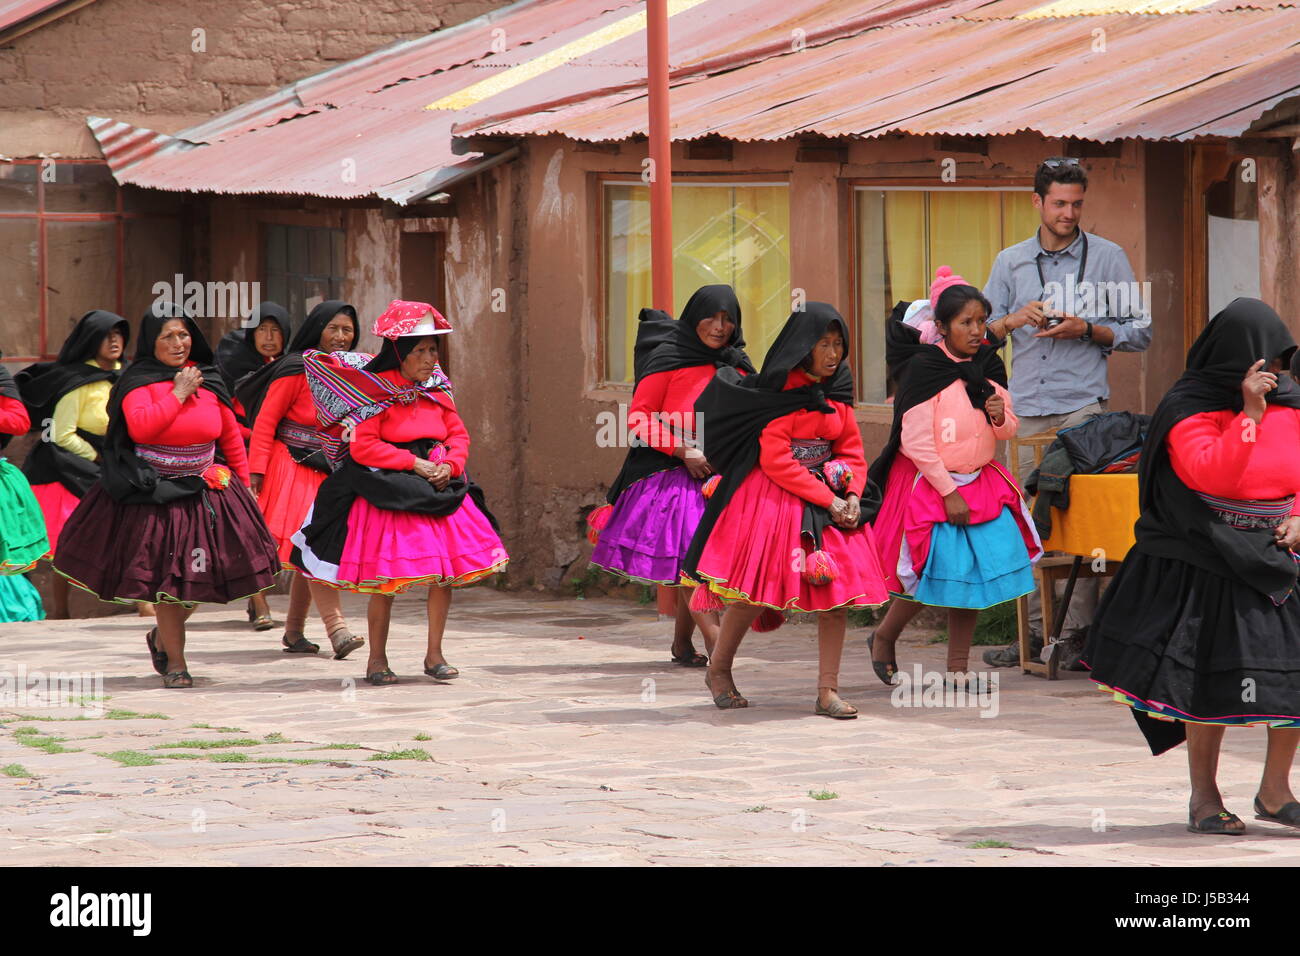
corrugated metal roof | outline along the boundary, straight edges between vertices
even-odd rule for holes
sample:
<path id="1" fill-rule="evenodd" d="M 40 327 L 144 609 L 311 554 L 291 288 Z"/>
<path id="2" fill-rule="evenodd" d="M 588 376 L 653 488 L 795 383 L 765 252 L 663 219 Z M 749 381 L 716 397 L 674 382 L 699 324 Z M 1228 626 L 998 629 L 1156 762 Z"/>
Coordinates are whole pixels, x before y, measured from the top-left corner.
<path id="1" fill-rule="evenodd" d="M 1179 139 L 1238 135 L 1278 101 L 1300 94 L 1300 9 L 1207 11 L 1165 16 L 1098 15 L 1048 19 L 967 19 L 985 13 L 988 5 L 950 18 L 873 30 L 707 77 L 688 78 L 674 84 L 671 94 L 672 137 L 683 141 L 713 134 L 736 140 L 775 140 L 806 133 L 870 138 L 893 132 L 960 135 L 1007 134 L 1025 130 L 1104 141 L 1126 138 Z M 522 135 L 557 133 L 587 141 L 621 140 L 647 131 L 644 90 L 594 96 L 566 107 L 495 122 L 458 124 L 454 131 Z"/>
<path id="2" fill-rule="evenodd" d="M 8 33 L 13 37 L 27 31 L 20 29 L 24 22 L 48 11 L 61 15 L 54 8 L 67 5 L 67 12 L 71 12 L 95 0 L 0 0 L 0 37 Z"/>
<path id="3" fill-rule="evenodd" d="M 1042 19 L 1040 0 L 670 0 L 673 136 L 679 140 L 718 135 L 738 140 L 774 140 L 805 133 L 868 138 L 889 133 L 1009 134 L 1022 130 L 1100 140 L 1237 135 L 1272 106 L 1300 91 L 1300 10 L 1292 8 L 1213 9 L 1137 16 L 1086 12 L 1093 0 L 1070 0 L 1072 15 Z M 558 133 L 585 141 L 621 140 L 646 131 L 644 7 L 635 0 L 527 0 L 449 30 L 386 48 L 313 77 L 173 137 L 93 118 L 90 123 L 118 180 L 160 189 L 230 193 L 286 193 L 351 198 L 373 195 L 401 203 L 478 167 L 484 157 L 454 155 L 451 137 L 476 132 L 507 135 Z"/>
<path id="4" fill-rule="evenodd" d="M 590 31 L 591 26 L 624 14 L 638 0 L 528 0 L 419 39 L 396 44 L 314 76 L 171 137 L 93 116 L 88 121 L 117 180 L 150 188 L 227 193 L 294 193 L 340 198 L 379 197 L 402 203 L 420 194 L 445 171 L 464 171 L 483 159 L 452 154 L 450 128 L 456 118 L 474 114 L 424 110 L 425 105 L 474 83 L 489 71 L 497 72 Z M 527 97 L 523 90 L 513 93 L 516 100 Z"/>

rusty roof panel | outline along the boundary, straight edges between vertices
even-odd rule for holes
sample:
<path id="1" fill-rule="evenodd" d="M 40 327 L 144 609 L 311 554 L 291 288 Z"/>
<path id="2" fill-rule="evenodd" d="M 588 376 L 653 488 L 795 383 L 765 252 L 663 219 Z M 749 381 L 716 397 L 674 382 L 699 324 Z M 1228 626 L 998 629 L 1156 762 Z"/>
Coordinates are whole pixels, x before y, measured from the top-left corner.
<path id="1" fill-rule="evenodd" d="M 972 11 L 945 20 L 889 26 L 718 74 L 676 82 L 670 95 L 674 139 L 692 139 L 711 134 L 739 140 L 776 140 L 803 133 L 863 137 L 889 133 L 1006 134 L 1024 130 L 1101 140 L 1135 137 L 1167 139 L 1237 135 L 1271 106 L 1300 92 L 1300 10 L 1280 7 L 1269 10 L 1211 11 L 1160 16 L 1099 15 L 1052 19 L 965 20 Z M 595 97 L 569 107 L 482 126 L 480 131 L 514 135 L 557 133 L 583 140 L 618 140 L 647 132 L 644 90 Z"/>
<path id="2" fill-rule="evenodd" d="M 1043 18 L 1046 0 L 670 0 L 673 138 L 718 135 L 737 140 L 777 140 L 806 133 L 871 138 L 889 133 L 1008 134 L 1024 130 L 1099 140 L 1237 135 L 1277 103 L 1300 93 L 1300 9 L 1286 5 L 1215 0 L 1194 13 L 1171 0 L 1148 0 L 1149 15 L 1104 13 L 1102 0 L 1052 0 L 1058 16 Z M 161 189 L 243 193 L 299 193 L 344 198 L 374 195 L 402 203 L 485 160 L 451 153 L 452 136 L 479 132 L 518 136 L 558 133 L 583 141 L 621 140 L 646 132 L 644 6 L 635 0 L 526 0 L 455 28 L 385 48 L 310 78 L 173 137 L 97 119 L 90 123 L 118 180 Z"/>

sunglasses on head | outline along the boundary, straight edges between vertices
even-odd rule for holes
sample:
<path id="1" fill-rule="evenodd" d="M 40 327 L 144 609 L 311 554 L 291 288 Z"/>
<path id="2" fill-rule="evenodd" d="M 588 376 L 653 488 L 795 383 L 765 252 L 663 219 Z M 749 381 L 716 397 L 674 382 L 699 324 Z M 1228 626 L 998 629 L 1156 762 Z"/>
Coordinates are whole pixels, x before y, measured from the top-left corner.
<path id="1" fill-rule="evenodd" d="M 1043 161 L 1042 165 L 1050 169 L 1055 169 L 1080 165 L 1080 160 L 1076 158 L 1061 158 L 1059 159 L 1048 159 Z"/>

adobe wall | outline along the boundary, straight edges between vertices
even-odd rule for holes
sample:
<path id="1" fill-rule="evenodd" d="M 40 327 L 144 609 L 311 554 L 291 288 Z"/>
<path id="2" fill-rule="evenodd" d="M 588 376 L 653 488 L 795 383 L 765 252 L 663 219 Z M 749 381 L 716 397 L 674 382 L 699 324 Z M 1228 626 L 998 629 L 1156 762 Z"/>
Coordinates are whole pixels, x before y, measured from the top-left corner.
<path id="1" fill-rule="evenodd" d="M 66 158 L 101 156 L 84 120 L 87 115 L 103 116 L 172 134 L 324 69 L 357 58 L 394 41 L 414 38 L 506 6 L 506 0 L 227 0 L 212 2 L 140 0 L 100 0 L 17 38 L 0 50 L 0 155 L 18 158 L 57 153 Z"/>

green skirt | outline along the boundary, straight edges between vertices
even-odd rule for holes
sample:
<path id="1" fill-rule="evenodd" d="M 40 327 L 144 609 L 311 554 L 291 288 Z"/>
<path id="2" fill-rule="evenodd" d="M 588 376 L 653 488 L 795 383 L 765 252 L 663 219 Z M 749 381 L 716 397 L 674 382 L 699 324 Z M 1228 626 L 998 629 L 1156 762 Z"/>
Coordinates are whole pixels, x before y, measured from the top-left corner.
<path id="1" fill-rule="evenodd" d="M 42 512 L 26 478 L 19 469 L 6 459 L 0 457 L 0 575 L 18 574 L 30 569 L 50 552 Z"/>

